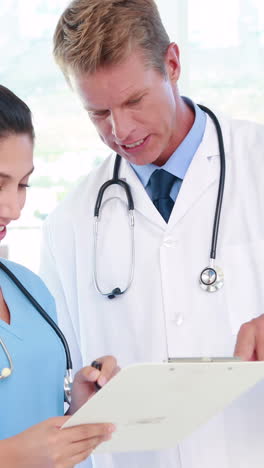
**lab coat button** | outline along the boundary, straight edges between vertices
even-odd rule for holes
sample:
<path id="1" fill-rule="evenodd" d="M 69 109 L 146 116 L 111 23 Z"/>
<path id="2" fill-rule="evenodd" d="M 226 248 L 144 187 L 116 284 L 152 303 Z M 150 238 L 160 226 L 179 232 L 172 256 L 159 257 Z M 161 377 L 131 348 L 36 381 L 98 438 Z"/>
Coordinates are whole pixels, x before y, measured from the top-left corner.
<path id="1" fill-rule="evenodd" d="M 164 239 L 164 244 L 162 244 L 166 247 L 172 248 L 176 246 L 177 242 L 177 240 L 172 238 L 168 238 Z"/>
<path id="2" fill-rule="evenodd" d="M 180 314 L 176 314 L 174 318 L 174 321 L 177 326 L 181 326 L 183 324 L 184 320 L 183 316 Z"/>

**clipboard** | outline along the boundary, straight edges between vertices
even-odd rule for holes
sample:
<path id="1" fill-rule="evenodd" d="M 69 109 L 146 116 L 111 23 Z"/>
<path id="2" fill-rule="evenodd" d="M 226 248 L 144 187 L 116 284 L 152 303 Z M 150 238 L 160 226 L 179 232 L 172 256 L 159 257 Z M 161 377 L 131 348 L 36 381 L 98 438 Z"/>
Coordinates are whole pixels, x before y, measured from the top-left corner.
<path id="1" fill-rule="evenodd" d="M 182 440 L 241 395 L 246 392 L 264 378 L 264 361 L 244 362 L 233 359 L 196 358 L 196 359 L 181 359 L 166 363 L 146 363 L 131 365 L 123 369 L 77 411 L 66 423 L 63 428 L 69 427 L 77 424 L 107 422 L 115 424 L 117 429 L 113 434 L 112 439 L 101 444 L 95 449 L 94 453 L 101 453 L 156 450 L 174 447 Z"/>

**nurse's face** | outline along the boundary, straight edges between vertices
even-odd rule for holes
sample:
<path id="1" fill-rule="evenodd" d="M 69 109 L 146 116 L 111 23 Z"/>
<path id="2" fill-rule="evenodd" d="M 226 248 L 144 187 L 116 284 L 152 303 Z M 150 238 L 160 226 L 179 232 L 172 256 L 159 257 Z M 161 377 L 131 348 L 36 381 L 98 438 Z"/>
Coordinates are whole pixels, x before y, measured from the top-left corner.
<path id="1" fill-rule="evenodd" d="M 0 138 L 0 241 L 6 236 L 6 227 L 11 221 L 19 218 L 22 209 L 25 203 L 26 197 L 26 189 L 28 186 L 29 177 L 33 170 L 33 143 L 31 138 L 26 134 L 11 134 Z"/>
<path id="2" fill-rule="evenodd" d="M 138 51 L 132 54 L 120 64 L 100 68 L 93 74 L 74 74 L 72 78 L 73 86 L 80 96 L 84 106 L 104 143 L 130 162 L 139 165 L 154 163 L 160 165 L 164 164 L 174 151 L 180 138 L 176 120 L 178 104 L 180 100 L 177 88 L 177 82 L 180 71 L 177 45 L 171 44 L 168 49 L 165 59 L 165 66 L 166 74 L 165 76 L 145 64 L 142 54 Z"/>

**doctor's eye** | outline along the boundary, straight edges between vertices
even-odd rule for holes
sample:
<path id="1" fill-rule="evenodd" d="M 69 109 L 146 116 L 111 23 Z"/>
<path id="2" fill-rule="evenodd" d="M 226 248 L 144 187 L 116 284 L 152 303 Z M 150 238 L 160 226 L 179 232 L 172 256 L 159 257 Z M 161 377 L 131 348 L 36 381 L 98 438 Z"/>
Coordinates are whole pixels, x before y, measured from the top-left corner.
<path id="1" fill-rule="evenodd" d="M 109 111 L 107 110 L 104 110 L 100 111 L 89 111 L 88 114 L 91 118 L 102 118 L 107 116 L 108 114 L 109 116 Z"/>
<path id="2" fill-rule="evenodd" d="M 142 98 L 143 97 L 139 97 L 139 98 L 128 101 L 128 102 L 127 104 L 131 106 L 135 105 L 141 102 Z"/>

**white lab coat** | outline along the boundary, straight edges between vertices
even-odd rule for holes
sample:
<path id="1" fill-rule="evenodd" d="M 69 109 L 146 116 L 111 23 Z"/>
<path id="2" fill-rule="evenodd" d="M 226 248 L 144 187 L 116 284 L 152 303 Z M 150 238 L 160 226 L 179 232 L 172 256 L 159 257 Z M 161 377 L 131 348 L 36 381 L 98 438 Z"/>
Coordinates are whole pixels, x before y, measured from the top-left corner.
<path id="1" fill-rule="evenodd" d="M 82 364 L 89 364 L 94 358 L 108 354 L 114 355 L 122 367 L 134 362 L 159 361 L 176 356 L 232 356 L 240 325 L 264 312 L 264 127 L 252 123 L 220 119 L 224 138 L 226 153 L 226 182 L 217 253 L 217 264 L 224 270 L 225 286 L 215 294 L 202 291 L 198 283 L 199 274 L 208 264 L 219 177 L 219 151 L 215 128 L 208 116 L 205 134 L 185 177 L 168 224 L 160 216 L 131 167 L 123 159 L 119 176 L 130 184 L 135 204 L 135 273 L 132 287 L 124 296 L 111 300 L 99 295 L 93 286 L 93 209 L 99 187 L 112 176 L 114 157 L 110 157 L 84 180 L 79 186 L 48 218 L 44 227 L 41 273 L 56 299 L 60 325 L 68 338 L 76 368 Z M 264 381 L 173 449 L 157 452 L 94 456 L 98 468 L 263 468 L 264 460 Z M 116 185 L 105 193 L 99 229 L 98 273 L 100 286 L 108 291 L 118 286 L 123 289 L 127 282 L 130 264 L 130 242 L 125 193 Z"/>

